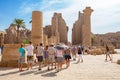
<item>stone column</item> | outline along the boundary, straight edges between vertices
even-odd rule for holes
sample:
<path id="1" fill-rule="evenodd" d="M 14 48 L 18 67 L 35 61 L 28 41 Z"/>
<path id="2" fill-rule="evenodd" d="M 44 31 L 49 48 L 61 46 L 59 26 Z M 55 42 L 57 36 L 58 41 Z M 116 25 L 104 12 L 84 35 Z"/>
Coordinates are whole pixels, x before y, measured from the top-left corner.
<path id="1" fill-rule="evenodd" d="M 87 8 L 83 10 L 85 17 L 85 21 L 84 26 L 85 24 L 84 28 L 85 32 L 84 30 L 85 34 L 84 36 L 83 34 L 83 41 L 86 42 L 82 45 L 91 46 L 91 18 L 90 20 L 91 13 L 94 11 L 89 7 L 85 7 Z"/>
<path id="2" fill-rule="evenodd" d="M 31 39 L 34 45 L 41 43 L 43 43 L 43 26 L 42 28 L 43 24 L 43 21 L 42 12 L 38 11 L 33 11 L 32 14 L 32 28 Z"/>
<path id="3" fill-rule="evenodd" d="M 56 34 L 56 44 L 60 43 L 60 41 L 59 32 L 56 32 L 57 36 Z"/>
<path id="4" fill-rule="evenodd" d="M 45 36 L 43 36 L 43 40 L 44 46 L 48 45 L 48 36 L 46 34 L 42 34 Z"/>

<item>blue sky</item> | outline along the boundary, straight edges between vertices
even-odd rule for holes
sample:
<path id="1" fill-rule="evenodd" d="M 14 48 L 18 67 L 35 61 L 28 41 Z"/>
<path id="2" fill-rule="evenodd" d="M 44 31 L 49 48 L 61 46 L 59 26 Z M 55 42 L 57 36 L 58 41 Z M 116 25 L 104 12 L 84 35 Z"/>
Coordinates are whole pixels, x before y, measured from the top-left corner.
<path id="1" fill-rule="evenodd" d="M 96 33 L 103 34 L 109 32 L 113 32 L 120 31 L 120 0 L 0 0 L 0 30 L 4 30 L 9 27 L 9 25 L 13 22 L 15 18 L 19 18 L 24 20 L 27 27 L 27 28 L 31 29 L 31 25 L 29 22 L 31 19 L 32 11 L 37 10 L 42 11 L 43 13 L 43 26 L 52 24 L 51 23 L 51 19 L 53 15 L 54 12 L 62 13 L 62 16 L 66 22 L 67 26 L 69 26 L 69 30 L 68 34 L 69 38 L 68 38 L 70 42 L 71 40 L 71 30 L 73 26 L 73 24 L 78 18 L 78 11 L 82 12 L 83 8 L 84 10 L 86 6 L 90 6 L 94 11 L 91 16 L 91 29 L 94 34 L 98 34 Z"/>

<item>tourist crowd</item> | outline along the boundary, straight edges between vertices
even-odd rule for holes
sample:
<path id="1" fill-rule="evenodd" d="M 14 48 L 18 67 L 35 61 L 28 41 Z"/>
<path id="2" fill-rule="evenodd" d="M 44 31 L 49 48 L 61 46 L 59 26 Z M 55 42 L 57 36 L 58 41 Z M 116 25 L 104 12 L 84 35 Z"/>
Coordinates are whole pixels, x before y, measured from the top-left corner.
<path id="1" fill-rule="evenodd" d="M 83 54 L 84 47 L 80 45 L 76 46 L 68 46 L 63 44 L 59 44 L 55 45 L 52 43 L 48 46 L 47 44 L 47 46 L 43 46 L 43 44 L 41 43 L 35 46 L 33 46 L 32 42 L 29 42 L 29 45 L 25 46 L 23 45 L 25 44 L 21 44 L 21 46 L 18 50 L 20 54 L 20 56 L 18 60 L 18 65 L 19 71 L 20 71 L 24 70 L 22 69 L 23 65 L 25 62 L 25 55 L 27 55 L 27 70 L 32 69 L 33 63 L 39 64 L 38 65 L 38 70 L 42 70 L 42 66 L 46 66 L 48 71 L 54 69 L 56 69 L 57 73 L 58 72 L 62 69 L 62 65 L 65 63 L 66 64 L 66 68 L 68 68 L 70 65 L 70 59 L 76 60 L 76 59 L 78 55 L 78 59 L 77 62 L 80 63 L 78 62 L 83 62 L 82 54 Z"/>
<path id="2" fill-rule="evenodd" d="M 46 66 L 48 71 L 51 70 L 56 69 L 57 73 L 58 72 L 62 69 L 62 65 L 65 63 L 66 64 L 66 68 L 68 68 L 70 65 L 70 61 L 72 58 L 75 62 L 77 58 L 77 63 L 81 62 L 82 63 L 83 61 L 82 54 L 84 54 L 88 52 L 88 49 L 84 49 L 84 46 L 80 45 L 74 46 L 68 46 L 64 44 L 59 44 L 55 45 L 52 43 L 49 45 L 43 46 L 43 44 L 41 43 L 35 46 L 33 46 L 32 42 L 29 42 L 29 45 L 25 46 L 23 45 L 25 44 L 21 44 L 21 46 L 18 50 L 20 54 L 19 60 L 18 61 L 18 65 L 19 71 L 20 71 L 24 70 L 22 69 L 23 65 L 25 62 L 25 55 L 27 55 L 27 63 L 26 61 L 27 66 L 27 70 L 32 69 L 33 63 L 39 64 L 38 65 L 38 70 L 42 70 L 42 66 Z M 110 55 L 110 51 L 107 45 L 106 48 L 106 56 L 105 60 L 106 62 L 109 56 L 110 61 L 112 61 L 112 59 Z"/>

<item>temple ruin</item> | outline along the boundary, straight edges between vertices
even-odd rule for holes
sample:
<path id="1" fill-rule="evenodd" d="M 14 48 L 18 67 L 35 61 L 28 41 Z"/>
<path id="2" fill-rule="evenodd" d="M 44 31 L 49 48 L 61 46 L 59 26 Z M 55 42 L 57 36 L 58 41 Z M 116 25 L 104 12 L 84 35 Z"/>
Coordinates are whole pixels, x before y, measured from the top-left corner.
<path id="1" fill-rule="evenodd" d="M 48 35 L 49 41 L 50 42 L 56 44 L 60 43 L 59 42 L 67 44 L 68 42 L 68 37 L 67 39 L 68 31 L 68 27 L 67 27 L 65 22 L 63 18 L 62 19 L 62 14 L 60 13 L 54 13 L 54 16 L 52 18 L 51 25 L 46 26 L 44 29 L 44 34 Z M 51 40 L 52 39 L 54 40 Z"/>
<path id="2" fill-rule="evenodd" d="M 18 44 L 17 39 L 17 31 L 15 26 L 11 25 L 10 24 L 9 28 L 6 29 L 6 34 L 4 36 L 4 44 Z M 31 31 L 27 29 L 23 29 L 19 30 L 19 37 L 20 35 L 19 39 L 19 43 L 26 43 L 27 39 L 29 41 L 31 38 Z"/>
<path id="3" fill-rule="evenodd" d="M 91 17 L 90 19 L 91 13 L 94 11 L 89 7 L 85 7 L 87 8 L 83 10 L 83 13 L 81 13 L 79 12 L 78 20 L 73 24 L 72 35 L 72 44 L 74 45 L 81 44 L 85 46 L 91 46 Z"/>
<path id="4" fill-rule="evenodd" d="M 20 30 L 20 41 L 21 43 L 25 41 L 23 40 L 28 40 L 33 42 L 34 45 L 36 45 L 43 42 L 44 46 L 49 45 L 52 43 L 56 44 L 55 45 L 59 43 L 63 43 L 68 44 L 68 28 L 65 21 L 62 17 L 62 14 L 60 13 L 54 13 L 51 21 L 51 25 L 46 25 L 48 26 L 43 27 L 43 16 L 42 12 L 38 11 L 33 11 L 32 14 L 32 31 L 28 30 Z M 78 20 L 73 24 L 72 35 L 72 45 L 76 45 L 81 44 L 85 46 L 93 46 L 90 44 L 93 44 L 97 46 L 104 46 L 103 43 L 105 42 L 109 42 L 113 44 L 113 42 L 115 46 L 120 47 L 120 45 L 117 43 L 120 43 L 119 40 L 120 38 L 118 36 L 119 36 L 120 32 L 116 33 L 117 34 L 116 39 L 117 40 L 112 40 L 111 36 L 107 38 L 109 39 L 107 40 L 104 39 L 106 38 L 99 36 L 93 36 L 95 35 L 91 33 L 91 18 L 90 20 L 91 13 L 94 11 L 89 7 L 85 7 L 87 8 L 83 10 L 83 13 L 79 12 Z M 19 56 L 18 49 L 20 46 L 20 44 L 15 44 L 17 39 L 16 40 L 17 35 L 17 31 L 15 27 L 10 25 L 11 26 L 7 29 L 5 34 L 1 33 L 0 34 L 0 45 L 3 45 L 4 43 L 4 48 L 2 56 L 2 61 L 0 62 L 0 66 L 7 67 L 11 66 L 13 67 L 17 67 L 18 59 Z M 107 41 L 111 39 L 111 41 Z M 98 50 L 95 51 L 99 52 Z M 102 53 L 103 54 L 101 51 L 100 54 Z M 94 37 L 91 37 L 92 36 Z M 92 54 L 92 51 L 91 52 Z"/>

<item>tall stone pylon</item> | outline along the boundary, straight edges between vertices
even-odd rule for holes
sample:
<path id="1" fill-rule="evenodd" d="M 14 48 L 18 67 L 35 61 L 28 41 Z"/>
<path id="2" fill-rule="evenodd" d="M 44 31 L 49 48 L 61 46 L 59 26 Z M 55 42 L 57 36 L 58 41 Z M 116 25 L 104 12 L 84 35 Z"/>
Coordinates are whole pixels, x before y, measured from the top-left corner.
<path id="1" fill-rule="evenodd" d="M 65 21 L 62 17 L 62 14 L 60 13 L 54 13 L 54 16 L 52 18 L 52 25 L 51 32 L 52 30 L 51 34 L 52 32 L 52 36 L 60 36 L 56 39 L 59 39 L 58 42 L 61 41 L 59 42 L 67 44 L 68 42 L 67 33 L 68 35 L 68 28 Z"/>
<path id="2" fill-rule="evenodd" d="M 38 11 L 33 11 L 32 14 L 32 27 L 31 40 L 32 41 L 34 45 L 41 43 L 43 43 L 43 19 L 42 12 Z"/>
<path id="3" fill-rule="evenodd" d="M 81 31 L 85 31 L 85 34 L 84 32 L 82 36 L 83 40 L 83 44 L 86 46 L 91 46 L 91 14 L 93 11 L 94 10 L 89 7 L 85 7 L 87 8 L 83 10 L 85 17 L 83 28 L 83 30 Z"/>

